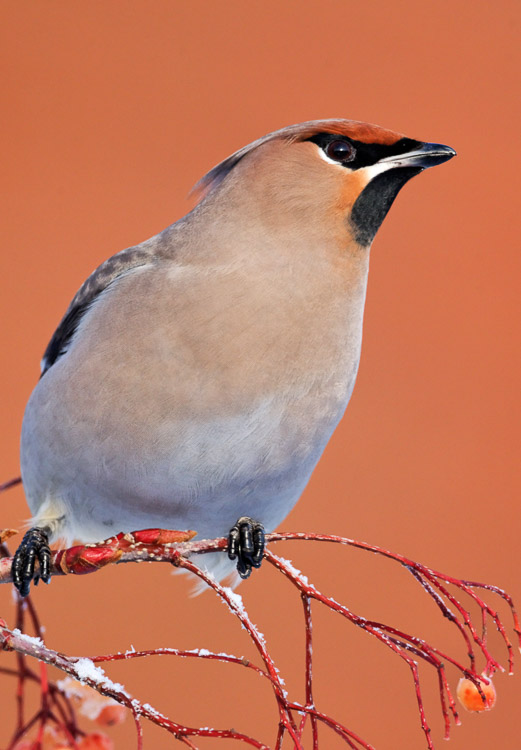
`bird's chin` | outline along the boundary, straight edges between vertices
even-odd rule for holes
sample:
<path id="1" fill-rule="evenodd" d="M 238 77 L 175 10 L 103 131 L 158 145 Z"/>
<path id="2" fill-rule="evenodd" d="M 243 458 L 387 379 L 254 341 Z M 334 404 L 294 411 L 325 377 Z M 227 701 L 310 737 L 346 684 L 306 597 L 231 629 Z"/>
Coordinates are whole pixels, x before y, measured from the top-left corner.
<path id="1" fill-rule="evenodd" d="M 418 165 L 397 166 L 377 174 L 367 185 L 359 195 L 353 206 L 349 220 L 352 233 L 356 242 L 365 247 L 371 244 L 377 231 L 385 218 L 391 206 L 400 190 L 407 181 L 422 171 L 426 167 Z"/>

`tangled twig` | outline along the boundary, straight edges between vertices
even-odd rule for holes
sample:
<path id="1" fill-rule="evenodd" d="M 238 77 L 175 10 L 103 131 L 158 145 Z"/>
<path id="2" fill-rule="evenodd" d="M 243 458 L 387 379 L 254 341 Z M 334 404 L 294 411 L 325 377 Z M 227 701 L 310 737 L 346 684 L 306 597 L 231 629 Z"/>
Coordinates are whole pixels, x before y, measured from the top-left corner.
<path id="1" fill-rule="evenodd" d="M 206 737 L 234 740 L 259 749 L 270 750 L 263 742 L 233 729 L 185 726 L 130 696 L 123 686 L 112 682 L 97 664 L 155 656 L 215 660 L 252 671 L 265 680 L 270 687 L 277 705 L 278 721 L 274 750 L 280 750 L 287 737 L 295 750 L 304 750 L 303 739 L 306 726 L 310 724 L 313 750 L 318 750 L 322 728 L 332 730 L 353 750 L 373 750 L 372 746 L 336 719 L 317 709 L 313 696 L 313 641 L 312 604 L 319 604 L 338 614 L 382 644 L 406 663 L 411 673 L 423 731 L 429 750 L 435 749 L 423 702 L 418 665 L 420 660 L 436 670 L 446 739 L 450 733 L 451 718 L 459 724 L 459 715 L 444 665 L 449 665 L 473 683 L 485 703 L 483 688 L 497 670 L 504 671 L 504 667 L 489 651 L 486 626 L 492 621 L 505 644 L 509 673 L 513 668 L 513 646 L 498 612 L 483 597 L 482 592 L 498 595 L 510 608 L 513 621 L 512 629 L 521 645 L 521 628 L 511 597 L 496 586 L 454 578 L 403 556 L 379 547 L 339 536 L 312 533 L 280 532 L 267 535 L 265 559 L 297 589 L 302 602 L 305 633 L 304 702 L 292 700 L 288 695 L 263 635 L 250 618 L 239 595 L 216 581 L 197 561 L 202 554 L 226 550 L 226 539 L 193 540 L 194 532 L 151 529 L 116 536 L 99 543 L 82 545 L 52 553 L 51 575 L 82 575 L 95 572 L 108 565 L 142 561 L 167 563 L 191 572 L 216 593 L 247 632 L 259 655 L 262 666 L 239 656 L 212 652 L 205 649 L 186 650 L 166 648 L 84 657 L 66 656 L 47 647 L 41 639 L 41 628 L 31 599 L 18 599 L 16 627 L 12 629 L 0 619 L 0 649 L 17 653 L 17 670 L 0 668 L 0 672 L 18 677 L 17 701 L 18 705 L 17 724 L 8 750 L 12 750 L 19 739 L 39 725 L 36 748 L 46 722 L 53 722 L 61 728 L 71 748 L 76 748 L 82 734 L 70 701 L 58 685 L 48 680 L 45 665 L 52 665 L 130 710 L 136 724 L 138 750 L 144 747 L 140 719 L 145 718 L 168 732 L 188 747 L 195 748 L 193 738 Z M 291 541 L 323 542 L 358 548 L 394 561 L 408 571 L 459 633 L 468 657 L 468 666 L 418 637 L 387 624 L 362 617 L 318 589 L 289 562 L 272 551 L 274 543 Z M 42 696 L 41 706 L 36 714 L 27 720 L 24 715 L 24 687 L 26 681 L 39 682 Z M 0 583 L 11 582 L 11 562 L 5 541 L 16 532 L 6 530 L 0 533 Z M 476 627 L 462 597 L 478 606 L 481 617 L 480 629 Z M 27 665 L 27 656 L 40 660 L 42 667 L 39 674 Z M 475 670 L 478 654 L 485 660 L 484 677 Z M 24 634 L 26 615 L 37 637 Z"/>

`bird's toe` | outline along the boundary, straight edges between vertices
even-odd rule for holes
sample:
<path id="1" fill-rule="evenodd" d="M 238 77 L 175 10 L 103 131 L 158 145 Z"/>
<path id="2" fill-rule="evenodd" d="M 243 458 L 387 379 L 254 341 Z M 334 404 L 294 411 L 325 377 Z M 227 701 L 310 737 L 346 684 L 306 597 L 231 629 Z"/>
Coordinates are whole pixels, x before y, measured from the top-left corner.
<path id="1" fill-rule="evenodd" d="M 245 579 L 249 577 L 253 568 L 259 568 L 261 564 L 264 552 L 265 540 L 264 528 L 262 524 L 248 517 L 240 517 L 229 533 L 228 540 L 228 557 L 232 560 L 237 559 L 237 570 L 241 578 Z"/>
<path id="2" fill-rule="evenodd" d="M 46 529 L 38 528 L 31 528 L 24 536 L 14 556 L 12 567 L 13 582 L 22 597 L 26 597 L 29 593 L 31 580 L 37 585 L 40 579 L 46 583 L 50 582 L 51 551 L 48 542 L 48 533 Z M 40 564 L 36 570 L 36 560 Z"/>

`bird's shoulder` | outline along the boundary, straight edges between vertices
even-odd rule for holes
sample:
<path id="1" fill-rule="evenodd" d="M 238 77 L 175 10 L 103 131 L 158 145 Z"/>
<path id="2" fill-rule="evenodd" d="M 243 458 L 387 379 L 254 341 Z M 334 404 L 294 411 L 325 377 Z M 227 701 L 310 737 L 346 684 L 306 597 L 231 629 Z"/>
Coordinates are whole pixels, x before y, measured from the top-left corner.
<path id="1" fill-rule="evenodd" d="M 63 317 L 50 340 L 42 358 L 41 371 L 41 376 L 66 352 L 84 315 L 99 296 L 107 287 L 124 274 L 134 269 L 154 262 L 155 256 L 149 241 L 139 245 L 130 247 L 123 250 L 109 258 L 98 267 L 86 280 L 74 296 Z"/>

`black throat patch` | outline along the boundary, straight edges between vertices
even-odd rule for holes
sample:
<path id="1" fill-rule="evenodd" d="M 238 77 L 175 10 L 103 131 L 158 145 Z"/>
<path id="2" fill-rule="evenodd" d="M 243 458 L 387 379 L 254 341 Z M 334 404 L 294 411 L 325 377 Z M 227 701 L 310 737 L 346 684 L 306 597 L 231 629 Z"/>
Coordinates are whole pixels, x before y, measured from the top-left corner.
<path id="1" fill-rule="evenodd" d="M 353 232 L 354 239 L 362 246 L 370 245 L 376 233 L 386 216 L 399 191 L 408 180 L 422 171 L 422 167 L 394 167 L 374 177 L 363 190 L 354 203 L 349 221 Z"/>

